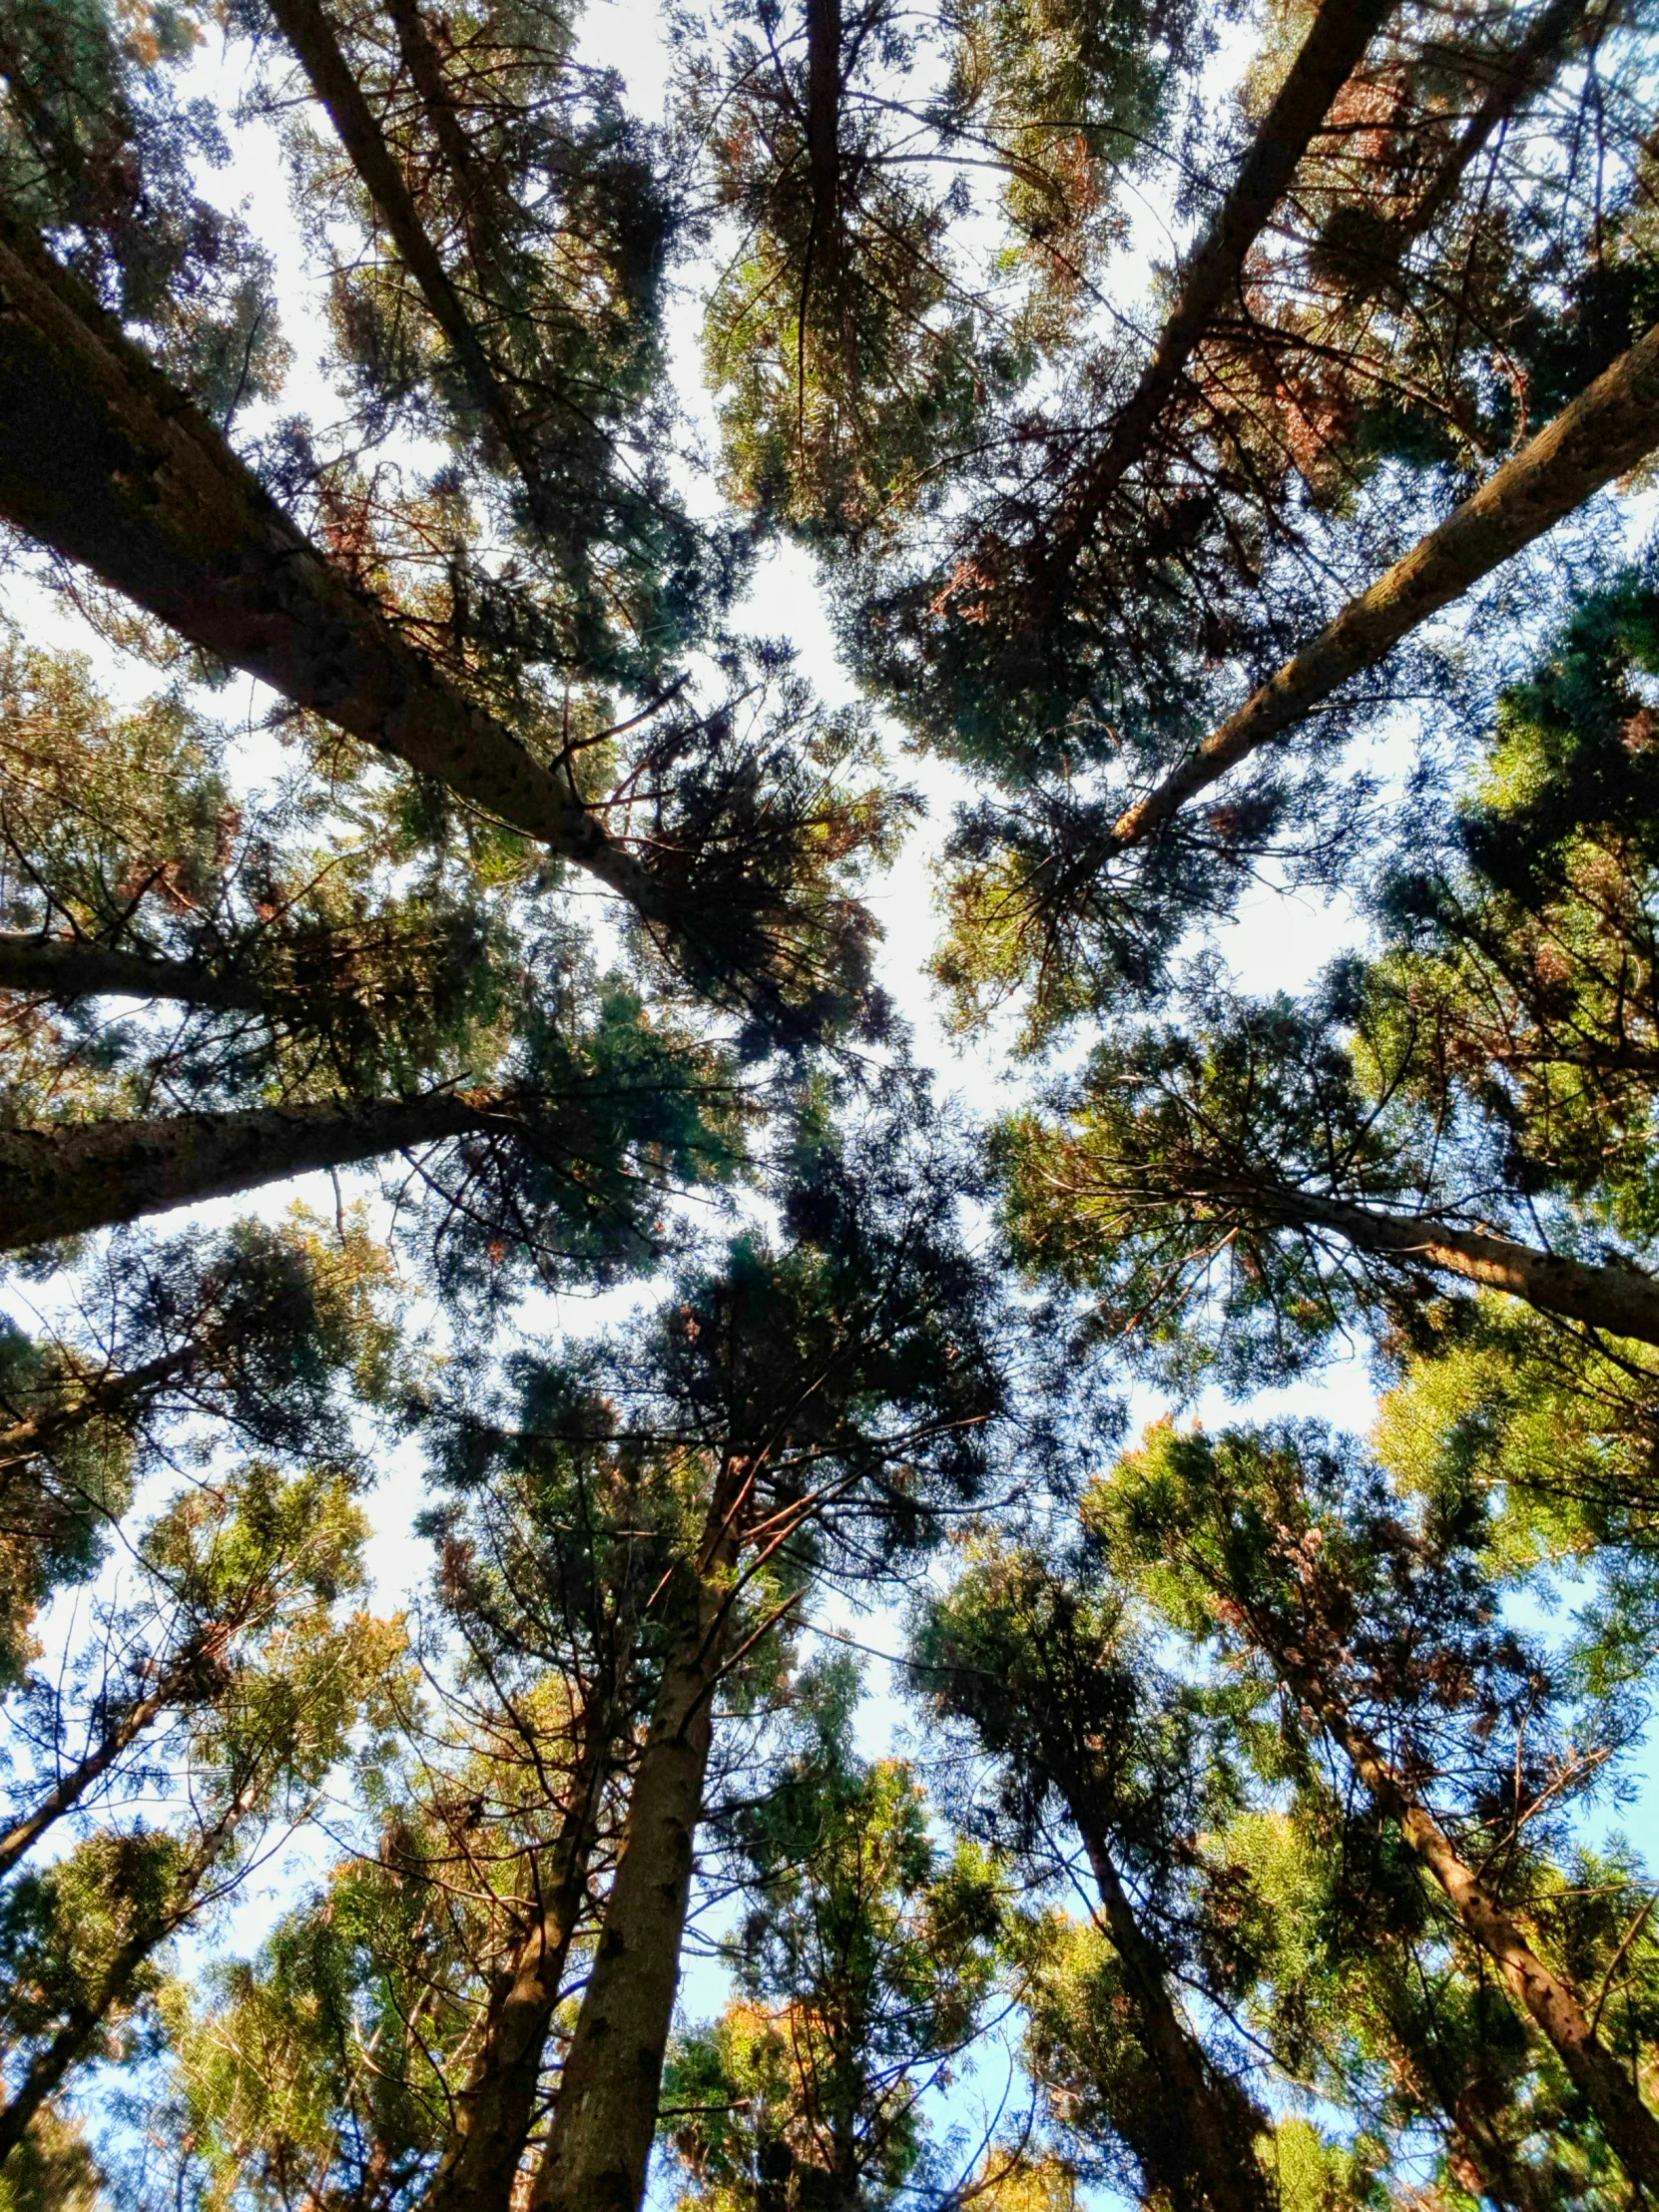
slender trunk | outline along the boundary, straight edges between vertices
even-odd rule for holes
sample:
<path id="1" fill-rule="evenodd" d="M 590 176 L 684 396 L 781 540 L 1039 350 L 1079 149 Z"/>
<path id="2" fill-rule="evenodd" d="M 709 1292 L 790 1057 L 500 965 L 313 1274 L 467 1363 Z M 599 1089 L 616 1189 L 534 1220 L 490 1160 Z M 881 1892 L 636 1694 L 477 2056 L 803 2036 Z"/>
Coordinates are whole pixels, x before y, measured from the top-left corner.
<path id="1" fill-rule="evenodd" d="M 1515 1923 L 1496 1902 L 1429 1813 L 1403 1783 L 1378 1746 L 1353 1720 L 1343 1705 L 1325 1692 L 1309 1668 L 1296 1662 L 1274 1638 L 1262 1637 L 1263 1645 L 1288 1686 L 1340 1745 L 1380 1812 L 1394 1824 L 1446 1896 L 1468 1936 L 1493 1959 L 1510 1991 L 1548 2039 L 1632 2182 L 1645 2191 L 1659 2188 L 1659 2123 L 1613 2055 L 1600 2043 L 1573 1988 L 1538 1959 Z"/>
<path id="2" fill-rule="evenodd" d="M 602 1718 L 579 1764 L 572 1800 L 556 1842 L 538 1876 L 539 1897 L 532 1921 L 515 1952 L 505 1985 L 492 2003 L 483 2041 L 459 2096 L 449 2139 L 422 2200 L 423 2212 L 510 2212 L 513 2189 L 534 2120 L 542 2063 L 561 1989 L 570 1940 L 585 1898 L 588 1871 L 597 1837 L 600 1801 L 614 1761 L 615 1724 Z"/>
<path id="3" fill-rule="evenodd" d="M 1049 595 L 1071 567 L 1116 486 L 1147 451 L 1187 365 L 1209 326 L 1239 282 L 1248 254 L 1290 184 L 1295 170 L 1331 106 L 1389 12 L 1390 0 L 1324 0 L 1294 65 L 1259 128 L 1230 191 L 1182 274 L 1176 302 L 1132 394 L 1118 412 L 1103 450 L 1086 466 L 1056 518 L 1039 571 Z"/>
<path id="4" fill-rule="evenodd" d="M 175 1894 L 177 1903 L 170 1911 L 138 1927 L 117 1951 L 96 1987 L 72 2007 L 59 2033 L 37 2053 L 26 2068 L 13 2096 L 0 2109 L 0 2171 L 25 2134 L 42 2105 L 55 2093 L 69 2071 L 93 2045 L 111 2011 L 127 1996 L 147 1958 L 182 1927 L 199 1905 L 201 1887 L 256 1800 L 256 1789 L 240 1792 L 184 1869 Z"/>
<path id="5" fill-rule="evenodd" d="M 451 1092 L 365 1104 L 313 1104 L 171 1116 L 130 1122 L 67 1123 L 47 1128 L 0 1130 L 0 1251 L 93 1231 L 203 1200 L 236 1194 L 310 1171 L 338 1167 L 478 1128 L 485 1109 Z"/>
<path id="6" fill-rule="evenodd" d="M 98 1417 L 118 1418 L 197 1367 L 203 1358 L 207 1343 L 200 1339 L 132 1370 L 102 1376 L 79 1385 L 81 1394 L 73 1400 L 20 1420 L 0 1431 L 0 1496 L 4 1495 L 12 1470 L 52 1450 L 63 1439 Z"/>
<path id="7" fill-rule="evenodd" d="M 474 403 L 488 421 L 524 483 L 539 523 L 547 522 L 533 461 L 515 410 L 483 348 L 468 311 L 424 226 L 402 172 L 339 45 L 319 0 L 269 0 L 277 24 L 304 69 L 379 217 L 461 368 Z"/>
<path id="8" fill-rule="evenodd" d="M 404 641 L 372 600 L 336 571 L 286 517 L 218 431 L 121 331 L 75 279 L 12 224 L 0 220 L 0 515 L 33 540 L 86 567 L 193 643 L 268 683 L 278 695 L 403 761 L 600 877 L 652 918 L 668 919 L 645 870 L 506 728 L 466 699 L 431 661 Z"/>
<path id="9" fill-rule="evenodd" d="M 1109 853 L 1144 841 L 1188 803 L 1255 751 L 1302 721 L 1353 676 L 1381 661 L 1402 639 L 1659 446 L 1659 329 L 1656 325 L 1433 531 L 1339 615 L 1144 799 L 1121 815 L 1110 834 Z"/>
<path id="10" fill-rule="evenodd" d="M 1080 1792 L 1069 1800 L 1073 1820 L 1083 1840 L 1100 1897 L 1109 1936 L 1123 1972 L 1143 2050 L 1164 2081 L 1170 2123 L 1156 2141 L 1132 2142 L 1152 2193 L 1167 2192 L 1176 2212 L 1272 2212 L 1273 2197 L 1251 2141 L 1266 2125 L 1242 2092 L 1222 2084 L 1172 1999 L 1162 1955 L 1143 1931 L 1117 1873 L 1103 1831 Z"/>
<path id="11" fill-rule="evenodd" d="M 1244 1203 L 1270 1221 L 1332 1229 L 1358 1248 L 1416 1263 L 1503 1292 L 1542 1310 L 1642 1343 L 1659 1345 L 1659 1281 L 1626 1269 L 1572 1260 L 1497 1236 L 1426 1217 L 1390 1214 L 1356 1203 L 1274 1186 L 1247 1192 Z"/>
<path id="12" fill-rule="evenodd" d="M 1537 71 L 1560 60 L 1572 32 L 1585 14 L 1585 0 L 1548 0 L 1516 47 L 1498 60 L 1494 77 L 1481 103 L 1467 122 L 1430 184 L 1406 217 L 1389 229 L 1388 242 L 1396 262 L 1410 244 L 1430 230 L 1453 200 L 1467 171 L 1496 131 L 1537 87 Z"/>
<path id="13" fill-rule="evenodd" d="M 250 978 L 218 974 L 197 961 L 109 949 L 97 945 L 0 931 L 0 989 L 24 992 L 61 1002 L 94 995 L 116 995 L 144 999 L 169 999 L 219 1009 L 259 1012 L 265 999 L 257 983 Z"/>
<path id="14" fill-rule="evenodd" d="M 57 1820 L 72 1810 L 137 1739 L 150 1728 L 159 1716 L 186 1696 L 219 1638 L 207 1636 L 197 1637 L 147 1696 L 132 1703 L 92 1751 L 67 1771 L 28 1816 L 0 1834 L 0 1880 L 7 1876 Z"/>
<path id="15" fill-rule="evenodd" d="M 552 2133 L 532 2194 L 533 2212 L 638 2212 L 657 2120 L 662 2070 L 677 1988 L 698 1827 L 713 1736 L 713 1699 L 728 1641 L 732 1578 L 741 1546 L 752 1477 L 742 1468 L 717 1486 L 677 1635 L 666 1657 L 654 1717 L 636 1772 L 621 1851 L 584 1999 L 562 2074 Z"/>
<path id="16" fill-rule="evenodd" d="M 502 251 L 504 226 L 496 219 L 504 212 L 493 180 L 481 169 L 458 116 L 437 53 L 420 12 L 418 0 L 387 0 L 387 11 L 396 34 L 400 58 L 413 83 L 460 198 L 468 254 L 480 282 L 493 276 Z"/>

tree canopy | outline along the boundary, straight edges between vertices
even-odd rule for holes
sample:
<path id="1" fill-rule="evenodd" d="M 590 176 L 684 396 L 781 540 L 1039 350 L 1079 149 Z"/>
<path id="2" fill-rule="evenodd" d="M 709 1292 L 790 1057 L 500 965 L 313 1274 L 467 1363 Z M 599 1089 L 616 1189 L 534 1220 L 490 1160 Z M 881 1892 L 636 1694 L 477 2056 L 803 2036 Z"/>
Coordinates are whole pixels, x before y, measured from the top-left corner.
<path id="1" fill-rule="evenodd" d="M 0 2212 L 1639 2212 L 1659 2199 L 1659 1950 L 1651 1739 L 1659 1631 L 1659 19 L 1635 0 L 0 0 Z"/>

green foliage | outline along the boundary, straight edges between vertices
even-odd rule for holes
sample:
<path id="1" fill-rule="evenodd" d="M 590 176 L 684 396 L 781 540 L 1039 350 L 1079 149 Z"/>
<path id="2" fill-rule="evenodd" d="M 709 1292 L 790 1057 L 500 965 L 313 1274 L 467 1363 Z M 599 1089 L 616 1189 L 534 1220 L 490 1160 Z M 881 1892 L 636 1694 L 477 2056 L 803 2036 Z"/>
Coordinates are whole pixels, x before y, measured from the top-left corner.
<path id="1" fill-rule="evenodd" d="M 847 1742 L 856 1679 L 834 1663 L 798 1682 L 791 1728 L 797 1744 L 768 1799 L 740 1824 L 739 1841 L 749 1904 L 738 1947 L 737 1994 L 719 2020 L 677 2041 L 664 2081 L 665 2126 L 690 2185 L 680 2202 L 730 2212 L 891 2205 L 932 2166 L 919 2100 L 947 2083 L 979 2028 L 996 1983 L 1006 1900 L 996 1867 L 968 1844 L 941 1850 L 929 1835 L 928 1809 L 912 1770 L 900 1761 L 861 1762 Z"/>

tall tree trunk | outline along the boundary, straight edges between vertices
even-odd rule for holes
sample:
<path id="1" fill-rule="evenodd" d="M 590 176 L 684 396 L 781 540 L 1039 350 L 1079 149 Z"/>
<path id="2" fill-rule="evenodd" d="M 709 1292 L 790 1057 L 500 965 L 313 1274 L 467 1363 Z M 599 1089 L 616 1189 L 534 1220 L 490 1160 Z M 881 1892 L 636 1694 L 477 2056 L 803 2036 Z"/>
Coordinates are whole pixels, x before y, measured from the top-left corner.
<path id="1" fill-rule="evenodd" d="M 457 113 L 438 55 L 420 11 L 419 0 L 387 0 L 387 10 L 397 38 L 399 55 L 413 83 L 461 200 L 462 222 L 475 277 L 481 284 L 495 276 L 514 214 L 509 203 L 505 208 L 495 182 L 480 165 Z"/>
<path id="2" fill-rule="evenodd" d="M 1390 0 L 1324 0 L 1291 70 L 1259 128 L 1228 195 L 1182 273 L 1177 297 L 1133 392 L 1116 415 L 1104 448 L 1080 473 L 1054 522 L 1038 568 L 1045 599 L 1052 596 L 1098 522 L 1115 487 L 1147 451 L 1185 369 L 1207 329 L 1238 284 L 1250 251 L 1288 187 L 1297 166 L 1337 96 L 1389 12 Z"/>
<path id="3" fill-rule="evenodd" d="M 1396 263 L 1411 244 L 1430 230 L 1449 206 L 1469 168 L 1494 134 L 1538 87 L 1540 70 L 1559 64 L 1573 31 L 1585 15 L 1586 0 L 1548 0 L 1511 53 L 1497 58 L 1492 80 L 1477 110 L 1470 116 L 1429 185 L 1405 218 L 1390 228 L 1387 241 Z"/>
<path id="4" fill-rule="evenodd" d="M 584 1999 L 562 2073 L 552 2132 L 531 2197 L 533 2212 L 639 2212 L 655 2130 L 664 2059 L 677 1987 L 698 1828 L 713 1736 L 713 1697 L 725 1659 L 735 1570 L 749 1509 L 753 1470 L 733 1465 L 716 1488 L 676 1636 L 665 1658 L 656 1709 L 633 1785 L 621 1851 Z"/>
<path id="5" fill-rule="evenodd" d="M 433 663 L 403 640 L 374 603 L 334 569 L 286 517 L 218 431 L 124 334 L 76 279 L 14 225 L 0 220 L 0 514 L 33 540 L 88 568 L 193 643 L 270 684 L 281 696 L 416 768 L 600 877 L 652 919 L 669 920 L 648 873 L 505 727 L 465 698 Z"/>
<path id="6" fill-rule="evenodd" d="M 130 1122 L 67 1123 L 47 1128 L 0 1130 L 0 1251 L 101 1229 L 206 1199 L 240 1193 L 303 1173 L 348 1164 L 477 1129 L 485 1119 L 483 1108 L 451 1092 L 365 1104 L 312 1104 L 182 1115 Z"/>
<path id="7" fill-rule="evenodd" d="M 1245 1209 L 1273 1223 L 1331 1229 L 1360 1249 L 1423 1265 L 1505 1293 L 1542 1310 L 1628 1339 L 1659 1346 L 1659 1281 L 1626 1269 L 1572 1260 L 1495 1235 L 1424 1216 L 1386 1213 L 1365 1205 L 1265 1184 L 1239 1192 Z"/>
<path id="8" fill-rule="evenodd" d="M 9 2101 L 0 2107 L 0 2171 L 43 2105 L 55 2093 L 69 2071 L 93 2044 L 112 2010 L 127 1996 L 147 1959 L 182 1927 L 199 1905 L 202 1886 L 257 1799 L 257 1789 L 249 1788 L 235 1798 L 180 1875 L 174 1909 L 154 1920 L 140 1924 L 117 1951 L 96 1986 L 73 2007 L 58 2034 L 32 2058 Z"/>
<path id="9" fill-rule="evenodd" d="M 6 1877 L 57 1821 L 77 1805 L 121 1756 L 164 1712 L 187 1696 L 203 1665 L 224 1641 L 224 1631 L 197 1636 L 147 1695 L 131 1704 L 90 1753 L 70 1768 L 26 1817 L 0 1833 L 0 1880 Z"/>
<path id="10" fill-rule="evenodd" d="M 1122 814 L 1110 833 L 1107 854 L 1143 842 L 1188 803 L 1251 754 L 1302 721 L 1353 676 L 1382 660 L 1394 645 L 1659 446 L 1659 328 L 1657 324 L 1370 589 L 1355 600 L 1142 800 Z"/>
<path id="11" fill-rule="evenodd" d="M 63 1001 L 97 995 L 174 1000 L 218 1009 L 259 1012 L 266 1001 L 253 978 L 217 973 L 198 961 L 111 949 L 88 943 L 0 931 L 0 988 Z"/>
<path id="12" fill-rule="evenodd" d="M 1130 2145 L 1142 2160 L 1151 2193 L 1167 2193 L 1174 2212 L 1273 2212 L 1273 2196 L 1251 2141 L 1267 2125 L 1246 2096 L 1230 2083 L 1224 2087 L 1171 1997 L 1163 1956 L 1144 1933 L 1117 1872 L 1104 1831 L 1082 1791 L 1068 1792 L 1068 1806 L 1084 1844 L 1101 1900 L 1108 1935 L 1119 1959 L 1134 2010 L 1137 2034 L 1149 2060 L 1163 2075 L 1172 2123 L 1165 2142 Z"/>
<path id="13" fill-rule="evenodd" d="M 570 1941 L 585 1898 L 588 1871 L 597 1837 L 600 1802 L 616 1756 L 616 1716 L 609 1711 L 601 1715 L 579 1763 L 572 1799 L 555 1844 L 538 1873 L 539 1894 L 531 1922 L 512 1958 L 510 1971 L 490 2011 L 483 2042 L 458 2097 L 450 2136 L 422 2201 L 423 2212 L 509 2212 L 516 2178 L 534 2120 L 542 2065 L 563 1979 Z"/>
<path id="14" fill-rule="evenodd" d="M 460 365 L 473 400 L 523 481 L 539 526 L 546 527 L 552 520 L 517 413 L 485 352 L 470 315 L 422 222 L 406 180 L 341 49 L 320 0 L 270 0 L 273 13 L 330 120 L 381 221 Z"/>
<path id="15" fill-rule="evenodd" d="M 808 178 L 812 212 L 809 251 L 814 281 L 827 280 L 832 295 L 836 284 L 840 223 L 840 132 L 842 15 L 840 0 L 806 0 L 808 51 L 808 101 L 806 119 Z"/>
<path id="16" fill-rule="evenodd" d="M 1568 2075 L 1593 2113 L 1630 2180 L 1644 2191 L 1659 2191 L 1659 2123 L 1615 2057 L 1600 2043 L 1573 1988 L 1539 1959 L 1515 1924 L 1459 1855 L 1452 1842 L 1335 1695 L 1272 1634 L 1253 1622 L 1253 1632 L 1289 1688 L 1339 1744 L 1380 1812 L 1393 1823 L 1445 1895 L 1467 1935 L 1495 1962 L 1507 1987 L 1554 2047 Z"/>

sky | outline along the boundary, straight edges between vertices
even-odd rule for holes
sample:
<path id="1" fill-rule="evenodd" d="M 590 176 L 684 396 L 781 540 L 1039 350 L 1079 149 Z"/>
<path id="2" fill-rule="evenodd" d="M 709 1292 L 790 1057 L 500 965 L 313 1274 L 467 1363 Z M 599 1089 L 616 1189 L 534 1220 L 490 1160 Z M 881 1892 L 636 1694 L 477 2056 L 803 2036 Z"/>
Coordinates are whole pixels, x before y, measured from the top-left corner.
<path id="1" fill-rule="evenodd" d="M 1027 1089 L 1032 1078 L 980 1037 L 965 1045 L 949 1034 L 926 979 L 925 961 L 938 932 L 929 863 L 966 784 L 939 763 L 902 755 L 897 772 L 927 800 L 927 819 L 868 894 L 883 931 L 879 977 L 914 1032 L 917 1057 L 937 1070 L 939 1085 L 979 1118 L 989 1116 Z M 307 408 L 326 418 L 332 402 L 315 373 L 315 278 L 296 228 L 272 218 L 287 191 L 276 134 L 268 123 L 238 133 L 230 166 L 203 181 L 212 196 L 230 209 L 243 202 L 260 238 L 275 255 L 284 324 L 297 356 L 281 409 Z M 1242 984 L 1254 992 L 1302 987 L 1339 950 L 1357 941 L 1357 923 L 1346 905 L 1263 887 L 1247 898 L 1236 921 L 1214 939 Z M 853 696 L 839 663 L 811 558 L 796 546 L 776 546 L 763 558 L 742 622 L 756 632 L 793 638 L 804 670 L 830 704 Z M 634 109 L 648 120 L 660 115 L 668 73 L 662 16 L 642 0 L 592 0 L 583 37 L 582 58 L 621 71 Z M 414 1452 L 392 1450 L 367 1506 L 376 1527 L 370 1557 L 382 1608 L 416 1598 L 428 1572 L 428 1553 L 411 1528 L 424 1500 Z M 328 1840 L 314 1835 L 268 1870 L 199 1951 L 204 1956 L 251 1945 L 305 1877 L 333 1857 Z M 1336 1359 L 1320 1377 L 1257 1399 L 1252 1414 L 1315 1413 L 1351 1430 L 1369 1427 L 1376 1400 L 1364 1359 Z M 712 427 L 699 376 L 694 271 L 681 273 L 686 287 L 670 322 L 680 393 L 712 442 Z M 878 1662 L 872 1662 L 859 1736 L 871 1756 L 906 1738 L 914 1723 Z M 274 745 L 253 736 L 267 702 L 257 685 L 240 686 L 209 703 L 220 717 L 246 717 L 251 739 L 244 763 L 254 775 L 268 774 L 277 758 Z M 596 1301 L 562 1299 L 537 1310 L 536 1326 L 578 1332 L 615 1319 L 648 1290 Z M 823 1626 L 880 1650 L 897 1648 L 899 1624 L 879 1611 L 861 1617 L 843 1601 L 823 1614 Z M 326 1177 L 313 1177 L 260 1196 L 257 1210 L 277 1215 L 296 1199 L 331 1217 L 335 1191 Z M 701 2015 L 718 2005 L 723 1981 L 713 1964 L 693 1961 L 685 1986 L 686 2010 Z M 57 604 L 9 582 L 10 608 L 39 629 L 64 634 Z M 1136 249 L 1168 252 L 1166 211 L 1147 204 Z M 151 685 L 150 671 L 102 664 L 99 674 L 118 692 L 129 680 L 135 695 Z M 1233 1411 L 1212 1391 L 1192 1411 L 1212 1424 Z M 226 90 L 225 65 L 209 50 L 199 63 L 206 82 Z M 1162 1408 L 1144 1389 L 1131 1397 L 1136 1425 Z M 200 1212 L 205 1220 L 250 1210 L 241 1199 Z M 70 1617 L 61 1614 L 47 1633 L 67 1634 Z M 371 1190 L 371 1178 L 355 1177 L 352 1189 Z"/>

